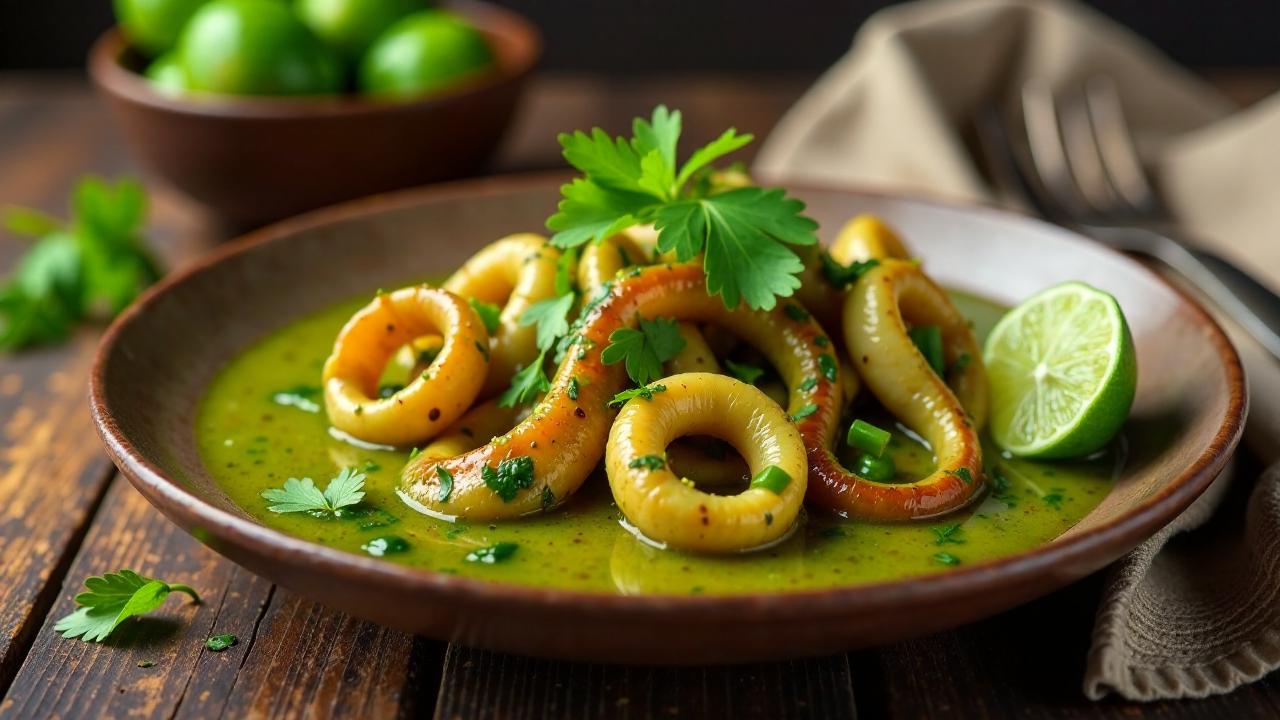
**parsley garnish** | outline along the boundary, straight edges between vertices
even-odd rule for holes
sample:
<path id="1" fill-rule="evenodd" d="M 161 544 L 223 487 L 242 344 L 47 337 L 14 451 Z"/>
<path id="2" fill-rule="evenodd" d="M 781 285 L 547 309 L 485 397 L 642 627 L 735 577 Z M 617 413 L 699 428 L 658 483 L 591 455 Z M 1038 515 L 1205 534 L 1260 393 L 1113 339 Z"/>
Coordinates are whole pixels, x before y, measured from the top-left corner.
<path id="1" fill-rule="evenodd" d="M 938 552 L 931 557 L 938 563 L 949 566 L 954 566 L 960 564 L 959 558 L 947 552 Z"/>
<path id="2" fill-rule="evenodd" d="M 748 364 L 739 363 L 727 358 L 723 361 L 726 368 L 732 376 L 747 384 L 754 384 L 765 372 L 762 368 Z"/>
<path id="3" fill-rule="evenodd" d="M 637 397 L 647 400 L 652 400 L 654 394 L 667 391 L 666 386 L 661 384 L 654 384 L 625 390 L 615 395 L 607 404 L 611 407 L 620 407 L 630 400 Z"/>
<path id="4" fill-rule="evenodd" d="M 957 477 L 962 480 L 965 484 L 972 484 L 973 478 L 971 471 L 966 467 L 960 467 L 947 472 Z"/>
<path id="5" fill-rule="evenodd" d="M 365 495 L 363 488 L 365 475 L 350 467 L 343 469 L 337 476 L 331 479 L 322 493 L 310 477 L 287 479 L 282 488 L 271 488 L 262 492 L 260 496 L 272 503 L 267 510 L 278 513 L 306 512 L 319 516 L 332 516 L 338 509 L 360 503 Z"/>
<path id="6" fill-rule="evenodd" d="M 146 195 L 141 185 L 131 180 L 122 180 L 111 186 L 96 177 L 86 177 L 77 183 L 71 201 L 72 219 L 67 225 L 38 211 L 18 208 L 6 209 L 4 223 L 12 233 L 37 238 L 0 288 L 0 350 L 12 350 L 63 341 L 78 322 L 115 316 L 160 276 L 159 271 L 143 247 L 139 231 L 146 212 Z"/>
<path id="7" fill-rule="evenodd" d="M 187 593 L 196 604 L 201 599 L 195 590 L 185 584 L 169 583 L 139 575 L 135 571 L 123 569 L 115 573 L 108 573 L 103 576 L 90 576 L 83 581 L 87 591 L 76 595 L 74 601 L 82 607 L 58 621 L 53 628 L 67 638 L 79 637 L 86 642 L 100 642 L 110 635 L 125 619 L 152 611 L 161 605 L 172 591 Z"/>
<path id="8" fill-rule="evenodd" d="M 783 306 L 784 311 L 788 317 L 797 322 L 803 322 L 808 320 L 810 316 L 809 312 L 799 305 L 792 303 L 788 303 Z"/>
<path id="9" fill-rule="evenodd" d="M 498 465 L 496 470 L 486 465 L 481 468 L 481 473 L 484 483 L 500 497 L 503 502 L 510 502 L 515 499 L 520 490 L 531 487 L 534 480 L 534 472 L 533 459 L 528 456 L 518 456 L 502 460 Z"/>
<path id="10" fill-rule="evenodd" d="M 609 338 L 610 344 L 601 352 L 601 361 L 605 364 L 614 364 L 625 359 L 627 375 L 637 384 L 644 385 L 662 377 L 662 364 L 676 356 L 685 347 L 685 340 L 679 333 L 677 322 L 669 318 L 655 318 L 651 320 L 638 318 L 638 328 L 620 328 L 612 332 Z"/>
<path id="11" fill-rule="evenodd" d="M 812 402 L 803 406 L 791 415 L 791 421 L 797 421 L 812 415 L 818 411 L 818 406 Z"/>
<path id="12" fill-rule="evenodd" d="M 958 544 L 963 544 L 964 540 L 958 536 L 962 531 L 962 526 L 958 523 L 941 526 L 928 528 L 935 535 L 935 545 Z"/>
<path id="13" fill-rule="evenodd" d="M 465 561 L 491 565 L 508 559 L 519 548 L 518 544 L 510 542 L 500 542 L 493 545 L 475 550 L 465 556 Z"/>
<path id="14" fill-rule="evenodd" d="M 570 327 L 568 316 L 572 308 L 575 297 L 572 291 L 561 295 L 536 302 L 522 313 L 519 320 L 521 326 L 536 325 L 536 345 L 541 350 L 546 351 L 554 346 L 557 338 L 566 334 Z"/>
<path id="15" fill-rule="evenodd" d="M 683 165 L 677 165 L 677 146 L 681 128 L 681 114 L 659 105 L 648 122 L 638 117 L 633 123 L 633 138 L 614 138 L 597 128 L 589 134 L 580 131 L 558 136 L 566 160 L 585 175 L 561 187 L 562 198 L 557 213 L 547 220 L 547 227 L 556 231 L 551 243 L 566 248 L 601 239 L 633 225 L 652 222 L 659 232 L 657 251 L 674 251 L 682 263 L 703 252 L 708 293 L 719 294 L 727 307 L 734 308 L 742 299 L 753 309 L 772 309 L 778 296 L 790 296 L 801 283 L 795 276 L 804 266 L 788 245 L 816 244 L 816 222 L 802 215 L 804 204 L 786 196 L 782 190 L 747 187 L 718 192 L 708 183 L 690 182 L 717 159 L 746 145 L 754 136 L 740 135 L 732 127 L 706 146 L 695 151 Z"/>
<path id="16" fill-rule="evenodd" d="M 570 399 L 576 401 L 579 396 L 579 383 L 576 376 L 570 378 L 567 388 L 567 394 Z"/>
<path id="17" fill-rule="evenodd" d="M 533 402 L 539 394 L 546 392 L 550 389 L 550 382 L 544 371 L 544 364 L 546 351 L 544 350 L 527 366 L 515 374 L 512 379 L 511 386 L 500 395 L 498 401 L 499 407 L 512 407 Z"/>
<path id="18" fill-rule="evenodd" d="M 545 511 L 551 508 L 555 505 L 556 500 L 554 492 L 549 486 L 544 486 L 542 490 L 541 499 L 541 509 Z"/>
<path id="19" fill-rule="evenodd" d="M 874 259 L 863 261 L 855 261 L 846 266 L 837 262 L 828 254 L 824 251 L 819 254 L 822 265 L 823 275 L 829 282 L 838 288 L 843 288 L 855 282 L 866 272 L 878 265 L 878 260 Z"/>
<path id="20" fill-rule="evenodd" d="M 468 301 L 470 305 L 480 318 L 488 333 L 492 335 L 499 329 L 501 308 L 497 305 L 481 301 L 471 297 Z"/>
<path id="21" fill-rule="evenodd" d="M 220 634 L 208 638 L 205 643 L 206 648 L 214 652 L 221 652 L 237 644 L 239 639 L 233 634 Z"/>
<path id="22" fill-rule="evenodd" d="M 661 469 L 665 467 L 665 461 L 661 456 L 655 455 L 644 455 L 631 460 L 628 465 L 629 468 L 638 469 L 642 468 L 651 471 Z"/>
<path id="23" fill-rule="evenodd" d="M 439 501 L 442 503 L 448 502 L 453 489 L 454 479 L 452 474 L 445 468 L 441 465 L 436 465 L 436 472 L 440 482 L 439 487 Z"/>
<path id="24" fill-rule="evenodd" d="M 1065 498 L 1061 489 L 1059 488 L 1052 488 L 1051 492 L 1042 496 L 1042 500 L 1051 507 L 1056 509 L 1060 508 L 1062 502 Z"/>
<path id="25" fill-rule="evenodd" d="M 829 380 L 833 382 L 837 380 L 837 375 L 838 367 L 834 357 L 829 354 L 823 354 L 818 357 L 818 364 L 824 376 Z"/>
<path id="26" fill-rule="evenodd" d="M 818 382 L 817 378 L 811 376 L 802 381 L 798 386 L 798 389 L 803 392 L 807 392 L 812 390 L 816 387 Z"/>
<path id="27" fill-rule="evenodd" d="M 966 352 L 960 353 L 952 364 L 950 370 L 952 372 L 961 372 L 971 363 L 972 359 L 971 355 Z"/>

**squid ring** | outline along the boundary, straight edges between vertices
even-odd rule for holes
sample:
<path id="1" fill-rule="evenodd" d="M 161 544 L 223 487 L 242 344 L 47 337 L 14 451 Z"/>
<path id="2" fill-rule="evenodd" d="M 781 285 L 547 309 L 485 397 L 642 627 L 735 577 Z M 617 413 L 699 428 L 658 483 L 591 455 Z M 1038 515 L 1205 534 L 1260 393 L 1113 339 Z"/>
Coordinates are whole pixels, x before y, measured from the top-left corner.
<path id="1" fill-rule="evenodd" d="M 804 442 L 782 408 L 753 386 L 722 375 L 710 373 L 682 373 L 661 380 L 666 389 L 649 400 L 636 398 L 625 404 L 612 426 L 606 450 L 606 468 L 614 497 L 626 518 L 650 539 L 685 551 L 722 552 L 747 550 L 769 544 L 789 532 L 803 505 L 808 470 Z M 665 449 L 675 438 L 691 434 L 710 435 L 726 440 L 742 454 L 754 476 L 764 472 L 778 484 L 769 489 L 755 483 L 736 496 L 713 495 L 697 489 L 665 467 Z"/>
<path id="2" fill-rule="evenodd" d="M 862 276 L 845 299 L 845 340 L 851 357 L 867 386 L 887 410 L 928 441 L 937 459 L 937 470 L 917 482 L 898 484 L 876 483 L 846 471 L 825 445 L 810 445 L 811 497 L 820 504 L 859 519 L 907 520 L 945 514 L 970 502 L 982 484 L 982 460 L 977 428 L 986 414 L 986 377 L 977 343 L 964 317 L 953 307 L 945 293 L 910 262 L 883 257 L 878 265 Z M 946 358 L 955 392 L 932 370 L 907 333 L 907 321 L 920 325 L 937 325 L 942 331 Z M 956 359 L 967 353 L 971 361 L 957 368 Z"/>
<path id="3" fill-rule="evenodd" d="M 417 285 L 381 295 L 353 315 L 339 333 L 322 373 L 327 417 L 336 428 L 364 441 L 403 446 L 429 439 L 464 413 L 476 398 L 487 372 L 489 337 L 480 318 L 466 301 L 448 291 Z M 410 381 L 405 388 L 386 398 L 378 398 L 378 381 L 388 360 L 403 346 L 421 336 L 436 334 L 444 336 L 443 348 L 426 370 Z"/>
<path id="4" fill-rule="evenodd" d="M 519 322 L 524 312 L 535 303 L 555 296 L 557 264 L 561 253 L 542 236 L 530 233 L 507 235 L 479 251 L 443 283 L 443 288 L 463 297 L 503 306 L 490 348 L 491 362 L 479 397 L 488 398 L 506 389 L 514 373 L 537 357 L 536 328 Z"/>
<path id="5" fill-rule="evenodd" d="M 614 412 L 608 402 L 627 385 L 623 364 L 604 365 L 599 357 L 614 330 L 634 326 L 641 315 L 720 324 L 762 350 L 789 387 L 788 413 L 804 422 L 821 417 L 834 428 L 842 392 L 831 342 L 813 319 L 777 308 L 771 311 L 727 310 L 719 297 L 708 295 L 702 266 L 691 264 L 645 267 L 614 283 L 606 295 L 589 310 L 548 391 L 529 416 L 507 433 L 471 451 L 447 458 L 417 456 L 404 467 L 399 484 L 400 497 L 417 509 L 481 520 L 516 517 L 555 506 L 577 490 L 603 457 Z M 441 480 L 448 476 L 450 491 L 442 501 Z"/>

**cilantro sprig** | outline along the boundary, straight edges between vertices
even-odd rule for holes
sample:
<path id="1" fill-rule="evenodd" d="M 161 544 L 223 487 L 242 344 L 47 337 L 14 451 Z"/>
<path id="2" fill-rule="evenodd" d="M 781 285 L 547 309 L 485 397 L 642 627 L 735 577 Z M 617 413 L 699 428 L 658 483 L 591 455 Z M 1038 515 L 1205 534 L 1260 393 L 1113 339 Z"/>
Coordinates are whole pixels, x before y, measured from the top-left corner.
<path id="1" fill-rule="evenodd" d="M 72 219 L 66 224 L 32 209 L 10 208 L 4 211 L 4 226 L 12 233 L 36 239 L 9 277 L 0 286 L 0 350 L 10 351 L 65 340 L 75 325 L 85 320 L 109 318 L 120 312 L 161 275 L 143 246 L 140 231 L 146 212 L 146 195 L 141 185 L 129 179 L 111 185 L 96 177 L 85 177 L 74 188 L 71 205 Z"/>
<path id="2" fill-rule="evenodd" d="M 558 212 L 546 221 L 555 245 L 566 248 L 600 240 L 635 224 L 653 223 L 659 233 L 656 249 L 661 252 L 673 251 L 682 263 L 702 253 L 709 294 L 719 295 L 727 307 L 734 308 L 743 300 L 752 309 L 772 309 L 778 297 L 790 296 L 798 287 L 802 261 L 790 247 L 816 244 L 817 223 L 802 214 L 805 205 L 778 189 L 745 187 L 721 191 L 712 184 L 699 181 L 714 161 L 748 144 L 754 137 L 731 128 L 707 145 L 693 152 L 683 164 L 678 164 L 677 149 L 681 128 L 681 114 L 659 105 L 650 120 L 634 119 L 632 138 L 612 137 L 599 128 L 559 135 L 565 159 L 585 175 L 563 186 Z"/>
<path id="3" fill-rule="evenodd" d="M 332 516 L 341 508 L 359 504 L 365 496 L 363 489 L 366 475 L 349 466 L 330 480 L 323 492 L 319 489 L 311 478 L 288 478 L 282 488 L 271 488 L 262 492 L 261 496 L 270 502 L 268 510 L 277 513 L 305 512 L 322 517 Z"/>
<path id="4" fill-rule="evenodd" d="M 132 570 L 122 569 L 115 573 L 88 577 L 83 581 L 87 591 L 76 595 L 73 600 L 81 607 L 72 613 L 62 618 L 53 627 L 66 638 L 79 638 L 87 642 L 102 642 L 127 618 L 144 614 L 158 608 L 172 592 L 186 593 L 197 604 L 201 601 L 197 592 L 189 586 L 178 583 L 169 583 L 140 575 Z"/>
<path id="5" fill-rule="evenodd" d="M 685 339 L 680 335 L 677 323 L 673 319 L 660 317 L 652 319 L 638 318 L 638 328 L 620 328 L 612 332 L 609 338 L 610 344 L 601 352 L 601 361 L 605 364 L 614 364 L 624 360 L 626 369 L 630 378 L 639 385 L 646 385 L 662 376 L 662 364 L 676 356 L 685 347 Z"/>

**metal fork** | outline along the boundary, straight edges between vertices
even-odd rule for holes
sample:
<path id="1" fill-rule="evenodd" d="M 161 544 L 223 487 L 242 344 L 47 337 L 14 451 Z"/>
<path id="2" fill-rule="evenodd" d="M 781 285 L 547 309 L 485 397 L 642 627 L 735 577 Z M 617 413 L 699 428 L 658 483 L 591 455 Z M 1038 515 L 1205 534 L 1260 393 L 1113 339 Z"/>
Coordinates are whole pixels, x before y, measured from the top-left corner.
<path id="1" fill-rule="evenodd" d="M 1154 258 L 1181 275 L 1247 331 L 1276 358 L 1280 360 L 1280 296 L 1229 261 L 1200 247 L 1176 227 L 1141 165 L 1114 83 L 1104 76 L 1088 80 L 1078 98 L 1065 102 L 1057 101 L 1047 83 L 1035 78 L 1026 82 L 1021 91 L 1022 128 L 1014 129 L 994 106 L 983 109 L 976 119 L 979 140 L 994 178 L 1050 220 L 1071 227 L 1113 248 Z"/>

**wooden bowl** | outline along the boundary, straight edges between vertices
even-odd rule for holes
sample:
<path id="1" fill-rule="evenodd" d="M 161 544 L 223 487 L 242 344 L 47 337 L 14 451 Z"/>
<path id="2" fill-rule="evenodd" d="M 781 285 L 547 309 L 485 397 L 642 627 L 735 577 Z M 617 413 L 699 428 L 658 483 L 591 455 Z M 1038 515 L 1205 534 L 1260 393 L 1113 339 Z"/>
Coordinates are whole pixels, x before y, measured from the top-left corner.
<path id="1" fill-rule="evenodd" d="M 981 618 L 1054 590 L 1117 559 L 1185 509 L 1216 476 L 1239 438 L 1247 398 L 1238 357 L 1224 334 L 1202 309 L 1139 264 L 1063 229 L 1000 211 L 881 194 L 795 187 L 828 238 L 852 214 L 873 211 L 901 230 L 942 283 L 1011 304 L 1055 282 L 1078 278 L 1115 293 L 1129 317 L 1142 370 L 1127 434 L 1129 461 L 1109 495 L 1078 525 L 1050 543 L 1017 555 L 917 578 L 819 591 L 738 596 L 627 596 L 530 588 L 428 572 L 322 547 L 259 525 L 231 503 L 208 475 L 197 452 L 194 423 L 198 403 L 214 375 L 247 345 L 294 320 L 344 299 L 452 269 L 483 244 L 510 232 L 540 229 L 558 200 L 558 175 L 473 181 L 393 194 L 327 209 L 259 231 L 163 282 L 125 312 L 105 334 L 92 373 L 91 402 L 98 429 L 113 460 L 136 487 L 165 514 L 220 553 L 281 585 L 347 612 L 411 632 L 522 654 L 629 663 L 700 663 L 755 660 L 834 652 L 931 632 Z"/>
<path id="2" fill-rule="evenodd" d="M 106 99 L 132 149 L 144 165 L 206 208 L 227 227 L 248 228 L 336 202 L 395 189 L 464 176 L 480 169 L 501 139 L 512 118 L 526 77 L 541 54 L 541 39 L 536 29 L 519 14 L 482 2 L 461 2 L 450 5 L 484 32 L 497 59 L 495 71 L 458 87 L 412 100 L 384 100 L 353 95 L 291 98 L 204 95 L 177 98 L 157 92 L 140 72 L 143 61 L 128 48 L 118 30 L 111 29 L 96 42 L 89 57 L 89 74 Z"/>

